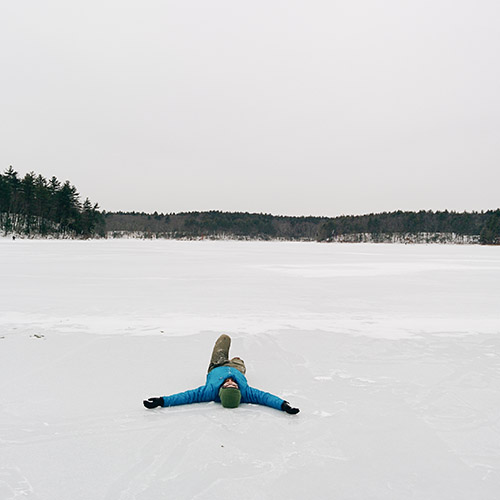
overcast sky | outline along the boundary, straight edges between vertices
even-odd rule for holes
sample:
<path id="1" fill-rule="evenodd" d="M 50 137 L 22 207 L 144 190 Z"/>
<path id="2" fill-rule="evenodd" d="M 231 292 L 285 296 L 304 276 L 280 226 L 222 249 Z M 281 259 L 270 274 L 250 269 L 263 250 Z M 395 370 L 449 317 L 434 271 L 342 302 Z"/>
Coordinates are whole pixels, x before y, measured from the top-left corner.
<path id="1" fill-rule="evenodd" d="M 12 166 L 22 175 L 30 171 L 71 181 L 81 193 L 107 210 L 175 212 L 198 210 L 244 211 L 294 215 L 339 215 L 399 210 L 480 210 L 500 207 L 500 2 L 496 0 L 157 0 L 17 0 L 0 2 L 0 169 Z"/>

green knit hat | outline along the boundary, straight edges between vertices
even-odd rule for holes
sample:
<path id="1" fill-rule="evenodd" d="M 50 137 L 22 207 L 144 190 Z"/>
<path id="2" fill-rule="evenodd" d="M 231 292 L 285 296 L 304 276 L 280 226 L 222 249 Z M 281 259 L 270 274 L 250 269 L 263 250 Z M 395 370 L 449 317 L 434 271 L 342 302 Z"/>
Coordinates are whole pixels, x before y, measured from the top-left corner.
<path id="1" fill-rule="evenodd" d="M 241 393 L 239 389 L 228 387 L 230 388 L 221 388 L 219 391 L 219 396 L 223 407 L 228 408 L 235 408 L 239 405 L 241 398 Z"/>

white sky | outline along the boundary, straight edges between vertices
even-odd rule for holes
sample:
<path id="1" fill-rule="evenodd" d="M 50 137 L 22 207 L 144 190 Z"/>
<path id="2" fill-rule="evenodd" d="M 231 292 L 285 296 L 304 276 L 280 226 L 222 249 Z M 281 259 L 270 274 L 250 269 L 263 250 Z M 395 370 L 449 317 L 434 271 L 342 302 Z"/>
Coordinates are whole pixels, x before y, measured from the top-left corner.
<path id="1" fill-rule="evenodd" d="M 144 2 L 125 0 L 20 0 L 0 2 L 0 169 L 13 165 L 22 176 L 29 170 L 70 181 L 103 209 L 169 212 L 212 209 L 295 215 L 339 215 L 398 210 L 480 210 L 500 207 L 500 3 L 496 0 L 251 0 L 149 0 Z"/>

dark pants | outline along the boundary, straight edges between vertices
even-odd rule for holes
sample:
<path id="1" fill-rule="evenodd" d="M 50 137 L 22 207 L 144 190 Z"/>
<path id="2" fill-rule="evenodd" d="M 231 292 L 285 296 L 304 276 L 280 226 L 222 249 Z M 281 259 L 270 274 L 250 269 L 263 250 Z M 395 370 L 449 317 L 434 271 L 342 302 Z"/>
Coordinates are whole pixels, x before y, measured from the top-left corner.
<path id="1" fill-rule="evenodd" d="M 246 368 L 243 360 L 238 357 L 229 358 L 229 351 L 231 343 L 231 339 L 228 335 L 222 334 L 217 340 L 214 346 L 208 370 L 208 372 L 217 367 L 226 366 L 234 367 L 244 374 L 246 373 Z"/>

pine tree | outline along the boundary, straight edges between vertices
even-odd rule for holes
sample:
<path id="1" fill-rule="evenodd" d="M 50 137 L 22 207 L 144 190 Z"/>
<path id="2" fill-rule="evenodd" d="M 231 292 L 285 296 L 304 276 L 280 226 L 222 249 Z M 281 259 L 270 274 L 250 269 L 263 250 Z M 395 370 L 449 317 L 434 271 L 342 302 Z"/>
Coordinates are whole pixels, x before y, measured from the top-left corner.
<path id="1" fill-rule="evenodd" d="M 28 234 L 34 233 L 44 235 L 51 233 L 92 236 L 97 232 L 104 236 L 104 218 L 98 209 L 98 204 L 93 206 L 88 198 L 82 207 L 76 188 L 67 181 L 62 185 L 58 178 L 52 177 L 48 182 L 42 175 L 29 172 L 21 179 L 11 165 L 0 178 L 0 227 L 5 233 L 12 232 L 24 232 Z"/>
<path id="2" fill-rule="evenodd" d="M 490 214 L 480 233 L 480 244 L 496 245 L 500 245 L 500 209 L 490 213 Z"/>

